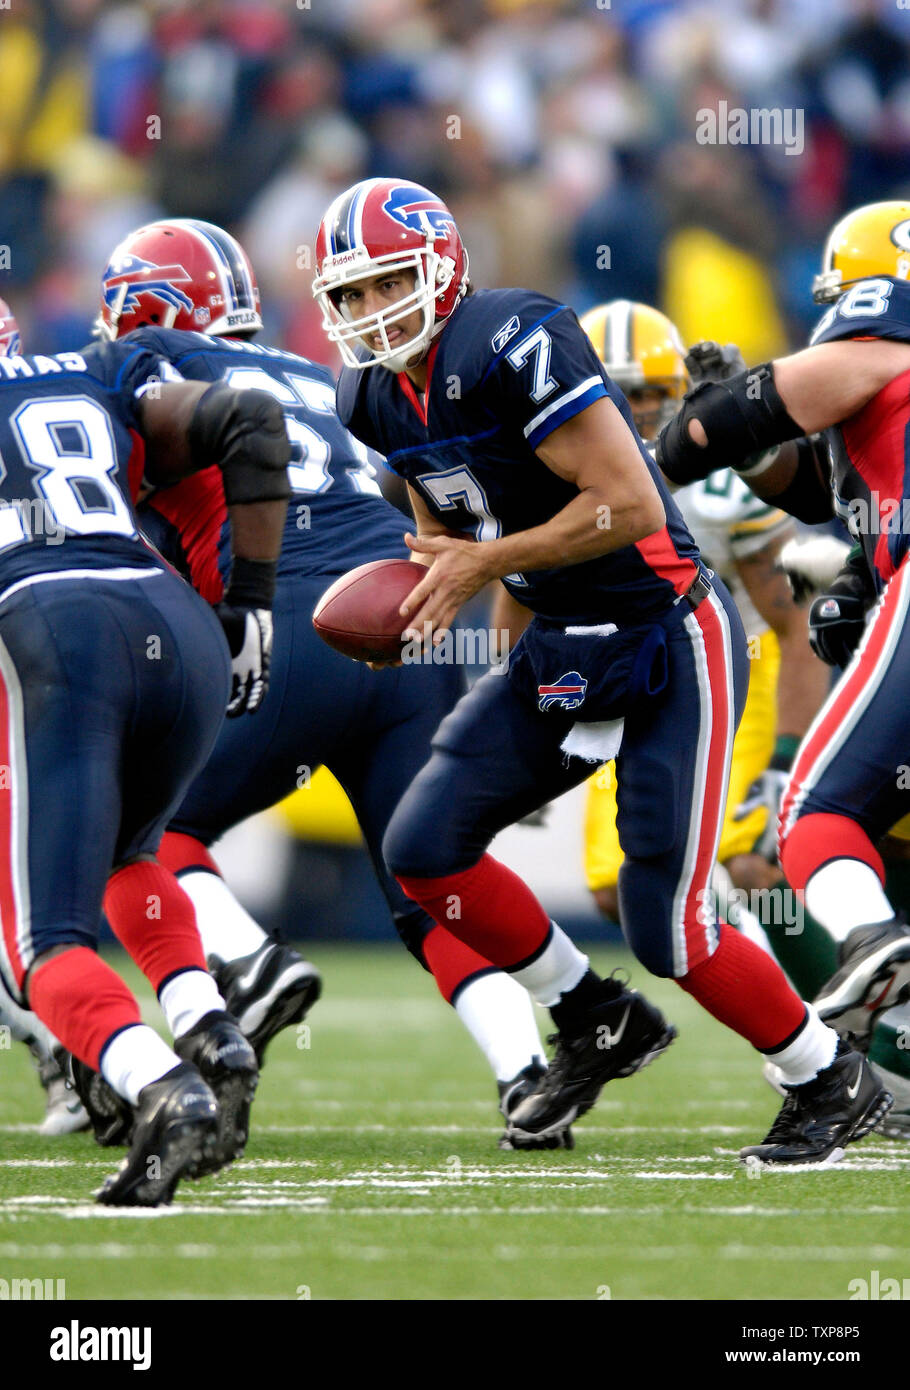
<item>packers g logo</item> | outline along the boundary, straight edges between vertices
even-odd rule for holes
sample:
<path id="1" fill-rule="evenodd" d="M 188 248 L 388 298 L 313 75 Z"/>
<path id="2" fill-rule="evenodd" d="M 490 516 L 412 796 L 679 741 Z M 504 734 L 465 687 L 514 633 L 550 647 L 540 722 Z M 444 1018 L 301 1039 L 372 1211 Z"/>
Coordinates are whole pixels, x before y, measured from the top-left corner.
<path id="1" fill-rule="evenodd" d="M 910 254 L 910 219 L 905 219 L 892 228 L 890 235 L 891 241 L 901 250 Z"/>

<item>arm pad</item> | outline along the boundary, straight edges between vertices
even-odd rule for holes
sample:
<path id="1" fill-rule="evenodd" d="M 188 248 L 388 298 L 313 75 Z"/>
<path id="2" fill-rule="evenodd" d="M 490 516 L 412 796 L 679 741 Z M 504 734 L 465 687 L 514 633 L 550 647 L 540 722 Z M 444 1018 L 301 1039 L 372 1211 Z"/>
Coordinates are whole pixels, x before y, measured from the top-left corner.
<path id="1" fill-rule="evenodd" d="M 666 476 L 680 486 L 705 478 L 715 470 L 740 465 L 750 456 L 784 441 L 800 437 L 805 432 L 789 415 L 774 384 L 773 363 L 767 363 L 721 382 L 705 382 L 686 394 L 681 410 L 662 430 L 657 445 L 657 462 Z M 689 438 L 688 424 L 696 417 L 704 428 L 708 442 L 703 448 Z"/>
<path id="2" fill-rule="evenodd" d="M 291 451 L 280 404 L 266 392 L 255 390 L 232 390 L 222 383 L 215 383 L 199 398 L 187 435 L 194 459 L 199 469 L 218 464 L 223 474 L 225 497 L 228 505 L 289 499 L 292 494 L 287 472 Z"/>

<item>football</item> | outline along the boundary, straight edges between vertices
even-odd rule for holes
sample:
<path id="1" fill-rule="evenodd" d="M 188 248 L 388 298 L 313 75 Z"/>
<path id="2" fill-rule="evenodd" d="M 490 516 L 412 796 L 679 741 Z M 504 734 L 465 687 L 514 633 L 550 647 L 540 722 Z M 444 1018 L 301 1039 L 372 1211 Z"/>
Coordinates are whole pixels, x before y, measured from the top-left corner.
<path id="1" fill-rule="evenodd" d="M 351 658 L 363 661 L 397 661 L 401 658 L 402 632 L 407 625 L 398 611 L 401 603 L 426 573 L 426 566 L 405 559 L 393 558 L 371 562 L 357 567 L 336 580 L 318 601 L 313 616 L 313 625 L 321 637 L 334 649 Z"/>

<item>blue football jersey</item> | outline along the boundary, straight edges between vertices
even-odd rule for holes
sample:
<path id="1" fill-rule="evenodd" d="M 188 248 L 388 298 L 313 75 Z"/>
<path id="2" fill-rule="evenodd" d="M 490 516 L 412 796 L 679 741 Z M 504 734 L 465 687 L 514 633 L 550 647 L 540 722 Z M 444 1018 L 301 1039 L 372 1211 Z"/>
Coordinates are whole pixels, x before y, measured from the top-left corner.
<path id="1" fill-rule="evenodd" d="M 850 419 L 825 431 L 831 459 L 836 510 L 857 539 L 861 541 L 870 568 L 880 587 L 889 579 L 908 552 L 910 513 L 910 370 L 895 378 Z M 811 345 L 852 338 L 883 338 L 910 342 L 910 283 L 890 277 L 865 279 L 849 287 L 821 318 L 810 338 Z"/>
<path id="2" fill-rule="evenodd" d="M 627 400 L 608 377 L 571 309 L 544 296 L 519 289 L 478 291 L 460 304 L 432 349 L 426 401 L 421 402 L 408 378 L 378 366 L 362 371 L 347 367 L 339 381 L 338 400 L 341 419 L 361 441 L 385 455 L 387 464 L 417 490 L 433 516 L 450 529 L 488 541 L 546 523 L 579 494 L 575 486 L 559 478 L 534 452 L 552 431 L 603 396 L 613 400 L 637 440 Z M 640 450 L 666 508 L 666 526 L 640 542 L 583 563 L 506 577 L 504 582 L 513 596 L 540 616 L 558 621 L 614 622 L 623 627 L 650 620 L 688 588 L 695 575 L 699 553 L 651 457 L 639 440 Z"/>
<path id="3" fill-rule="evenodd" d="M 293 454 L 289 475 L 294 494 L 289 504 L 278 575 L 322 574 L 335 576 L 370 560 L 408 555 L 402 539 L 408 522 L 401 512 L 382 497 L 367 450 L 343 427 L 336 414 L 334 381 L 326 368 L 293 354 L 237 339 L 211 337 L 186 331 L 142 328 L 123 340 L 144 346 L 167 359 L 186 380 L 223 381 L 232 388 L 254 388 L 268 392 L 282 404 Z M 184 548 L 204 549 L 185 529 L 194 525 L 192 517 L 179 509 L 179 489 L 167 489 L 174 497 L 159 496 L 170 514 L 167 525 L 177 533 Z M 215 529 L 219 570 L 223 578 L 230 568 L 230 536 L 222 504 Z M 205 573 L 209 566 L 203 557 L 192 554 L 184 571 Z M 171 559 L 171 550 L 150 518 L 149 535 Z M 209 598 L 217 597 L 205 583 L 199 589 Z"/>
<path id="4" fill-rule="evenodd" d="M 139 344 L 95 343 L 79 351 L 56 355 L 0 357 L 0 583 L 5 585 L 40 571 L 154 565 L 155 559 L 139 535 L 131 501 L 141 481 L 144 455 L 136 404 L 146 385 L 174 375 L 168 364 Z"/>

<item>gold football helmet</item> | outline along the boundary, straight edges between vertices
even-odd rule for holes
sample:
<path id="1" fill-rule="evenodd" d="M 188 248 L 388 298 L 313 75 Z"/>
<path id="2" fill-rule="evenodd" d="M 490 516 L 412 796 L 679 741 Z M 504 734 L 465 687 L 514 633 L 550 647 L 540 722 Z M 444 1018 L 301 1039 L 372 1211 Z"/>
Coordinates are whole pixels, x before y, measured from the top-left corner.
<path id="1" fill-rule="evenodd" d="M 646 304 L 618 299 L 591 309 L 580 320 L 607 372 L 629 399 L 636 425 L 643 438 L 650 439 L 674 416 L 690 382 L 684 359 L 685 351 L 676 327 L 664 314 Z M 655 393 L 656 405 L 648 400 L 649 393 Z"/>
<path id="2" fill-rule="evenodd" d="M 818 303 L 835 302 L 847 287 L 860 280 L 878 276 L 889 276 L 905 280 L 910 279 L 910 201 L 893 200 L 865 205 L 850 212 L 835 225 L 826 240 L 821 273 L 815 276 L 813 283 L 813 298 Z"/>

